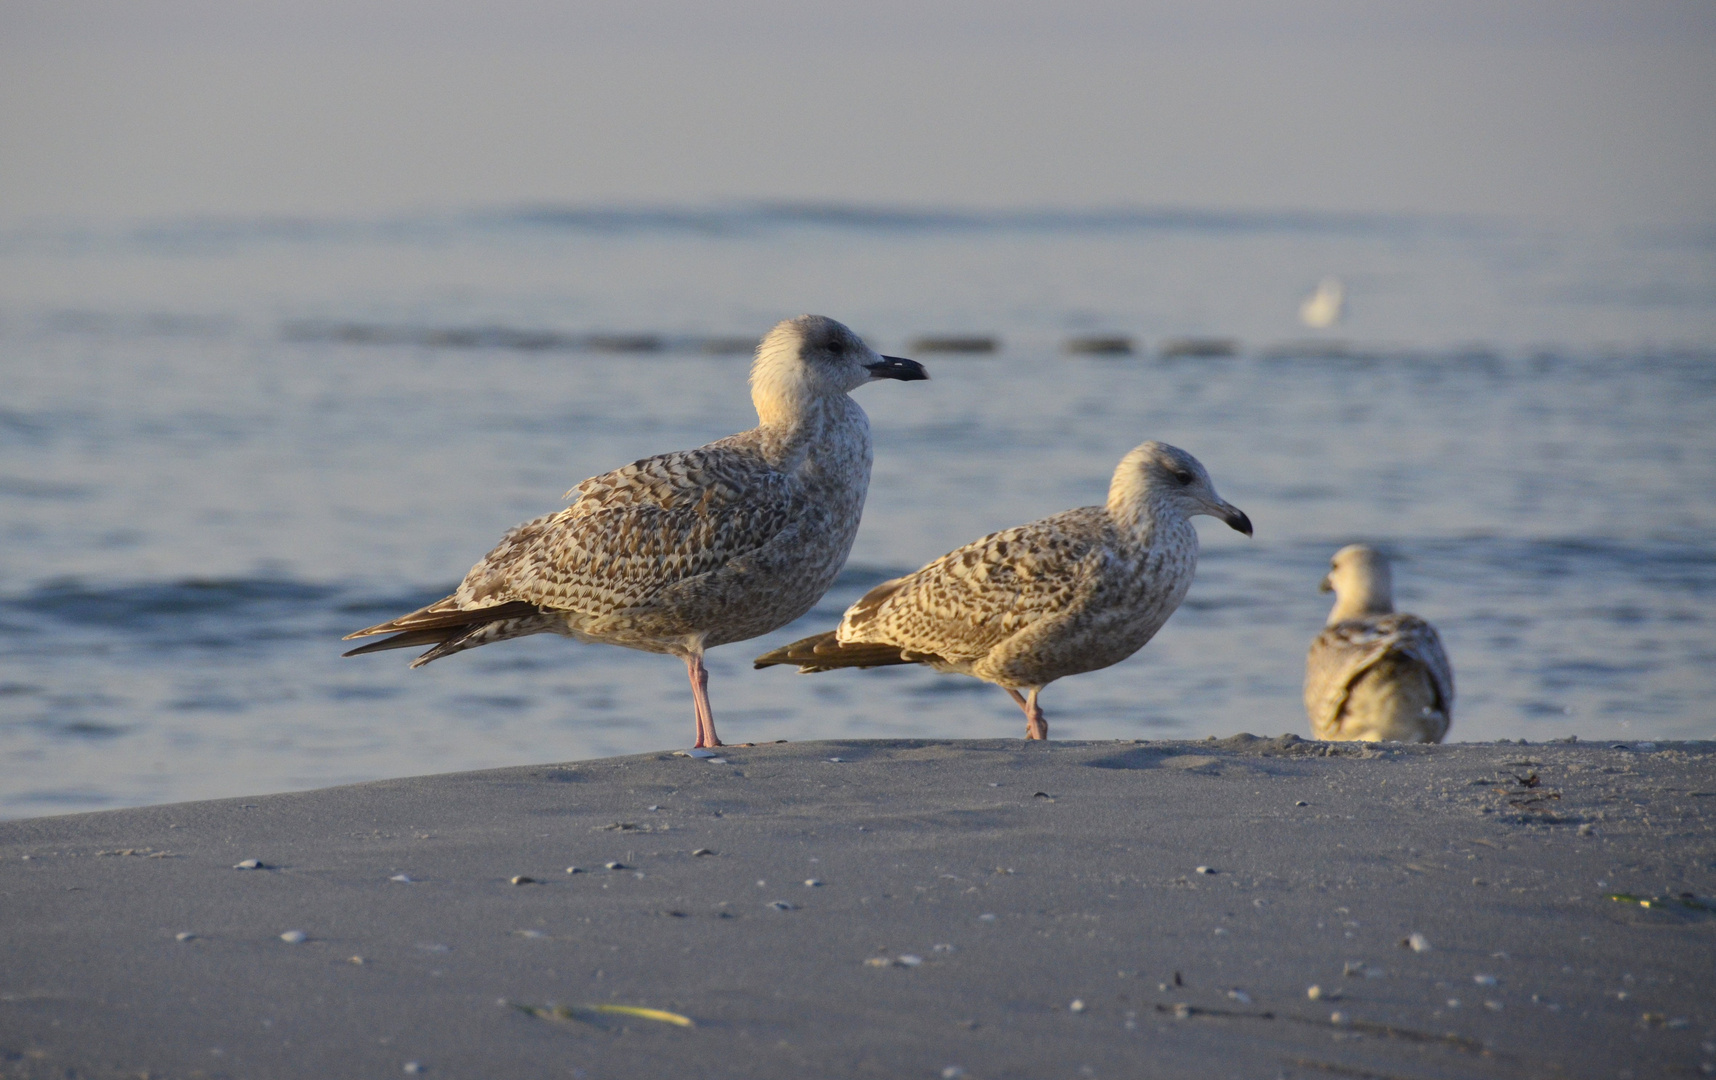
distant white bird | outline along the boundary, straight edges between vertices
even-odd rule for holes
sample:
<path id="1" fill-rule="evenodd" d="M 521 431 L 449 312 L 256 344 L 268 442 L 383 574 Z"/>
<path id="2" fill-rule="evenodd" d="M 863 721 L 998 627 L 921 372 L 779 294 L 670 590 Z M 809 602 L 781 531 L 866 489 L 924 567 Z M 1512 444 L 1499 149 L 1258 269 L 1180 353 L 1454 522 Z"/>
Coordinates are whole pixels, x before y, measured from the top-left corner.
<path id="1" fill-rule="evenodd" d="M 1335 325 L 1341 320 L 1344 310 L 1344 289 L 1340 280 L 1334 277 L 1324 277 L 1316 289 L 1301 305 L 1299 314 L 1303 324 L 1314 329 L 1326 329 Z"/>
<path id="2" fill-rule="evenodd" d="M 808 315 L 781 322 L 760 342 L 751 371 L 751 390 L 760 426 L 693 450 L 647 458 L 583 482 L 566 495 L 578 499 L 568 508 L 518 526 L 472 569 L 454 594 L 421 610 L 354 633 L 347 639 L 393 632 L 398 635 L 344 654 L 431 645 L 411 667 L 476 646 L 541 632 L 681 657 L 690 674 L 697 720 L 696 747 L 720 746 L 706 692 L 705 649 L 765 634 L 801 616 L 823 596 L 847 558 L 860 521 L 873 459 L 867 417 L 848 392 L 877 379 L 920 380 L 929 377 L 916 361 L 878 355 L 839 321 Z"/>
<path id="3" fill-rule="evenodd" d="M 1047 723 L 1036 701 L 1041 690 L 1056 679 L 1113 665 L 1143 648 L 1181 603 L 1192 581 L 1198 554 L 1198 535 L 1188 518 L 1202 514 L 1216 517 L 1249 536 L 1253 527 L 1244 513 L 1219 498 L 1204 467 L 1185 450 L 1148 441 L 1127 454 L 1114 472 L 1106 505 L 1079 508 L 984 537 L 948 553 L 913 574 L 879 584 L 846 611 L 838 629 L 809 637 L 756 658 L 756 667 L 794 663 L 802 674 L 840 668 L 922 663 L 938 671 L 965 674 L 1002 687 L 1025 712 L 1029 739 L 1047 739 Z"/>
<path id="4" fill-rule="evenodd" d="M 1336 553 L 1320 589 L 1337 595 L 1325 628 L 1312 643 L 1307 660 L 1304 700 L 1314 736 L 1327 740 L 1441 742 L 1450 726 L 1455 685 L 1451 665 L 1434 626 L 1414 615 L 1394 613 L 1390 565 L 1384 555 L 1365 545 L 1349 545 Z"/>

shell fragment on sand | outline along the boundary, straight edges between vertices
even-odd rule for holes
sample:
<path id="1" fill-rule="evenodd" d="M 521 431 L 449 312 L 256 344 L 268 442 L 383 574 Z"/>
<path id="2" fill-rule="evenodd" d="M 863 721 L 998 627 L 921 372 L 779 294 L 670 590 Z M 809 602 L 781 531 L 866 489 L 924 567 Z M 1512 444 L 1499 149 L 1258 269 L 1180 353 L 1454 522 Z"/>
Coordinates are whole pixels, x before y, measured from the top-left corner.
<path id="1" fill-rule="evenodd" d="M 503 999 L 500 1003 L 541 1019 L 560 1022 L 581 1021 L 588 1023 L 598 1023 L 601 1017 L 612 1016 L 629 1017 L 648 1020 L 683 1028 L 695 1028 L 697 1023 L 688 1016 L 670 1011 L 646 1007 L 615 1004 L 572 1006 L 563 1005 L 535 1006 Z"/>

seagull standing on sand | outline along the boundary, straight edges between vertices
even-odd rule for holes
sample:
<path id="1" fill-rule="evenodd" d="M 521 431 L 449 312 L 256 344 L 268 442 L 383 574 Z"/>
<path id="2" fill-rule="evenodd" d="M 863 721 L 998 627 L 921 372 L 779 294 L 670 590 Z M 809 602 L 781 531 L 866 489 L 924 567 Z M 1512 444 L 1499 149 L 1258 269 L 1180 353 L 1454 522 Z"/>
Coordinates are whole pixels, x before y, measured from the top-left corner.
<path id="1" fill-rule="evenodd" d="M 1036 699 L 1043 688 L 1056 679 L 1113 665 L 1143 648 L 1181 603 L 1190 587 L 1198 556 L 1198 534 L 1188 519 L 1199 514 L 1216 517 L 1249 537 L 1253 528 L 1246 514 L 1219 498 L 1204 467 L 1183 449 L 1148 441 L 1125 455 L 1114 473 L 1106 505 L 1079 508 L 984 537 L 951 552 L 910 575 L 879 584 L 846 611 L 838 629 L 806 638 L 757 658 L 756 667 L 794 662 L 802 674 L 840 668 L 922 663 L 942 672 L 966 674 L 1004 688 L 1026 714 L 1028 739 L 1047 739 L 1048 726 Z"/>
<path id="2" fill-rule="evenodd" d="M 1335 554 L 1320 590 L 1337 594 L 1325 628 L 1312 643 L 1307 660 L 1304 699 L 1314 736 L 1326 740 L 1441 742 L 1450 726 L 1455 685 L 1450 662 L 1434 627 L 1418 616 L 1394 612 L 1390 566 L 1385 556 L 1366 545 L 1348 545 Z"/>
<path id="3" fill-rule="evenodd" d="M 866 414 L 847 394 L 868 381 L 927 379 L 925 369 L 913 360 L 878 355 L 845 326 L 827 317 L 808 315 L 781 322 L 760 342 L 749 379 L 760 426 L 696 449 L 651 457 L 584 481 L 567 494 L 572 506 L 513 528 L 468 574 L 455 593 L 423 609 L 347 636 L 397 635 L 344 654 L 429 646 L 412 668 L 472 647 L 542 632 L 681 657 L 687 666 L 694 697 L 698 747 L 720 746 L 706 691 L 705 649 L 766 634 L 810 610 L 834 581 L 854 542 L 868 485 L 873 455 Z"/>

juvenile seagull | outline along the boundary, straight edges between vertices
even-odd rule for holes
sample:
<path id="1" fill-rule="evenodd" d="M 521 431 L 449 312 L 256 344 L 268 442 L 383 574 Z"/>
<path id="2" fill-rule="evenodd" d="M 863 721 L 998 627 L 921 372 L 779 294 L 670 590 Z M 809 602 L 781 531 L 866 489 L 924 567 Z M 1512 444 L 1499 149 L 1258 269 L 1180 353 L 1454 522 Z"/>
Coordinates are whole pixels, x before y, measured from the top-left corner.
<path id="1" fill-rule="evenodd" d="M 877 355 L 843 324 L 823 316 L 807 315 L 781 322 L 760 342 L 749 379 L 760 426 L 696 449 L 647 458 L 583 482 L 567 494 L 572 506 L 513 528 L 468 574 L 453 595 L 411 614 L 349 634 L 347 639 L 389 633 L 397 635 L 343 655 L 430 645 L 411 667 L 484 644 L 543 632 L 681 657 L 687 666 L 694 697 L 697 747 L 720 746 L 706 691 L 705 649 L 766 634 L 810 610 L 833 582 L 851 550 L 864 502 L 873 458 L 867 417 L 848 392 L 878 379 L 924 380 L 925 369 L 913 360 Z"/>
<path id="2" fill-rule="evenodd" d="M 1348 545 L 1332 556 L 1330 573 L 1321 581 L 1321 592 L 1335 592 L 1337 598 L 1324 629 L 1312 643 L 1307 660 L 1304 700 L 1314 736 L 1326 740 L 1441 742 L 1451 722 L 1454 682 L 1450 663 L 1434 626 L 1414 615 L 1394 613 L 1390 566 L 1384 555 L 1365 545 Z"/>
<path id="3" fill-rule="evenodd" d="M 1146 442 L 1125 455 L 1114 473 L 1106 505 L 1079 508 L 984 537 L 951 552 L 910 575 L 879 584 L 846 611 L 838 629 L 809 637 L 756 658 L 756 667 L 795 662 L 802 674 L 838 668 L 923 663 L 938 671 L 966 674 L 1002 687 L 1026 714 L 1028 739 L 1047 739 L 1047 722 L 1036 700 L 1042 689 L 1056 679 L 1113 665 L 1143 648 L 1181 603 L 1191 585 L 1198 554 L 1198 535 L 1188 518 L 1200 514 L 1214 516 L 1250 537 L 1253 525 L 1244 513 L 1218 497 L 1204 467 L 1187 452 L 1158 442 Z"/>

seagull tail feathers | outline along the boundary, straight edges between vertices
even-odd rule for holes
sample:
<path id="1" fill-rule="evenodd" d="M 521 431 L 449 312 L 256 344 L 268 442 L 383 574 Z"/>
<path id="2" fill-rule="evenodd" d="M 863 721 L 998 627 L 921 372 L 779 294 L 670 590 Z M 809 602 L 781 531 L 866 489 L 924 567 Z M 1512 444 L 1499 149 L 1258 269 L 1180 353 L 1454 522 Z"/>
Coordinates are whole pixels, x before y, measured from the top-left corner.
<path id="1" fill-rule="evenodd" d="M 416 612 L 346 635 L 345 640 L 387 633 L 395 635 L 342 653 L 347 657 L 396 649 L 434 646 L 409 665 L 414 668 L 446 655 L 493 641 L 536 631 L 518 625 L 540 617 L 541 611 L 537 605 L 522 601 L 515 601 L 476 609 L 457 609 L 451 597 Z"/>
<path id="2" fill-rule="evenodd" d="M 800 673 L 812 673 L 840 668 L 867 668 L 927 662 L 932 657 L 903 650 L 900 646 L 881 643 L 853 642 L 844 643 L 837 641 L 837 631 L 826 631 L 800 640 L 757 657 L 753 666 L 758 669 L 781 664 L 797 664 Z"/>
<path id="3" fill-rule="evenodd" d="M 347 651 L 341 655 L 347 657 L 367 654 L 396 649 L 416 647 L 426 645 L 438 645 L 447 640 L 450 631 L 442 630 L 419 630 L 403 633 Z"/>

